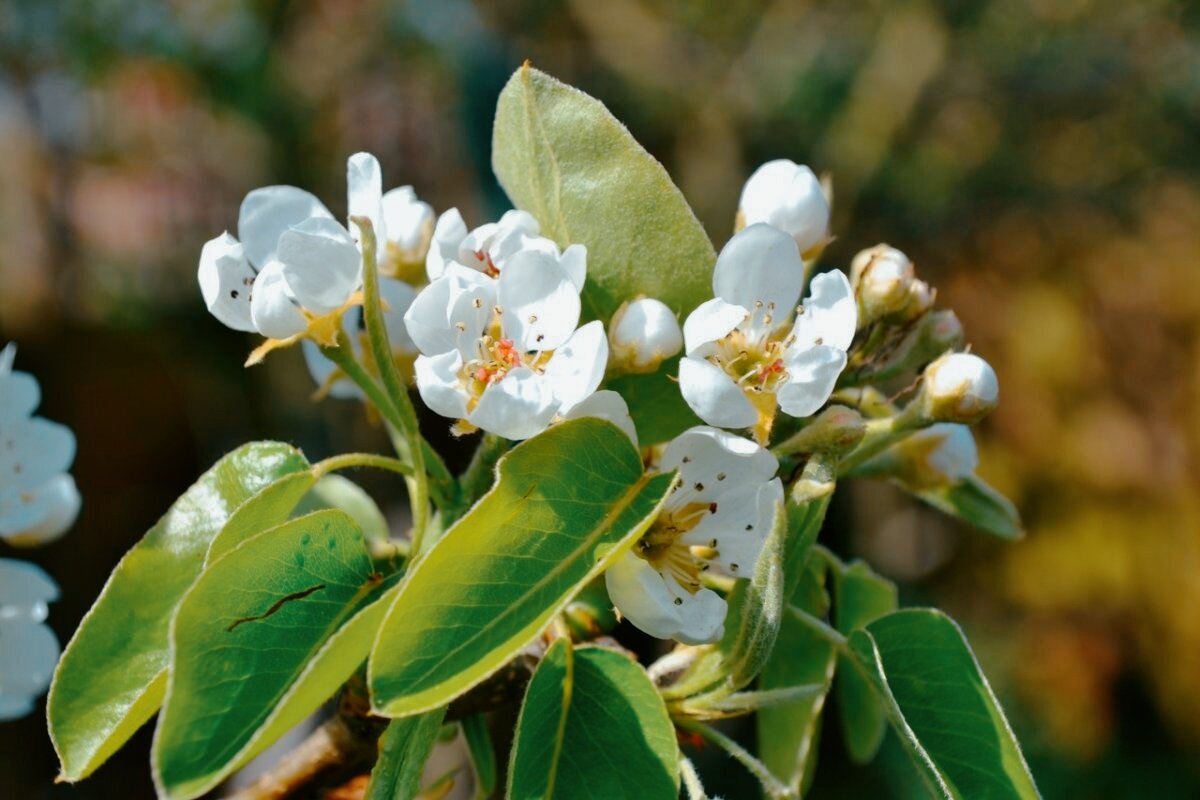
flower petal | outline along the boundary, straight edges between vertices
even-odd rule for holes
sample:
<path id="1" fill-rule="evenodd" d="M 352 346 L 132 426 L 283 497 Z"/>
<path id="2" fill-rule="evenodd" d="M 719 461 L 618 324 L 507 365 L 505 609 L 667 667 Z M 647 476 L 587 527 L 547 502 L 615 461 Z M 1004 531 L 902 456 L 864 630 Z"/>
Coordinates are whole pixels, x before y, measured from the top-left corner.
<path id="1" fill-rule="evenodd" d="M 575 286 L 577 291 L 582 291 L 586 280 L 587 264 L 587 250 L 584 244 L 572 244 L 565 249 L 559 259 L 559 264 L 566 272 Z"/>
<path id="2" fill-rule="evenodd" d="M 0 650 L 0 684 L 3 688 L 5 698 L 35 697 L 41 694 L 48 686 L 60 653 L 60 647 L 54 634 L 46 625 L 4 621 L 0 623 L 0 639 L 6 643 Z M 11 708 L 21 709 L 18 704 L 5 703 Z"/>
<path id="3" fill-rule="evenodd" d="M 804 268 L 795 240 L 784 232 L 765 224 L 756 224 L 748 227 L 733 236 L 719 254 L 713 273 L 713 289 L 716 296 L 730 303 L 741 306 L 754 314 L 754 325 L 760 324 L 767 315 L 772 316 L 775 324 L 786 319 L 799 299 L 803 280 Z"/>
<path id="4" fill-rule="evenodd" d="M 226 232 L 206 243 L 202 249 L 198 271 L 198 279 L 204 301 L 210 313 L 225 325 L 235 330 L 250 332 L 255 331 L 250 312 L 250 302 L 255 274 L 245 256 L 243 246 Z"/>
<path id="5" fill-rule="evenodd" d="M 830 397 L 838 377 L 846 364 L 847 357 L 844 351 L 826 344 L 800 351 L 796 346 L 785 352 L 785 366 L 788 374 L 787 381 L 779 390 L 777 395 L 780 408 L 786 413 L 795 417 L 807 417 L 819 410 Z"/>
<path id="6" fill-rule="evenodd" d="M 0 436 L 0 480 L 4 488 L 26 491 L 36 489 L 56 474 L 66 471 L 74 460 L 76 449 L 76 440 L 71 430 L 65 426 L 39 417 L 34 417 L 6 424 Z"/>
<path id="7" fill-rule="evenodd" d="M 541 351 L 559 348 L 570 338 L 578 323 L 580 314 L 580 302 L 579 293 L 566 272 L 553 255 L 537 251 L 521 251 L 513 256 L 505 266 L 499 278 L 498 301 L 503 310 L 502 327 L 506 338 L 511 338 L 522 351 Z"/>
<path id="8" fill-rule="evenodd" d="M 306 339 L 300 344 L 307 367 L 314 382 L 320 387 L 325 387 L 331 376 L 338 370 L 337 365 L 322 354 L 318 345 L 310 340 Z M 328 395 L 336 399 L 357 399 L 363 397 L 362 391 L 348 378 L 341 376 L 328 386 Z M 350 317 L 349 311 L 345 316 Z"/>
<path id="9" fill-rule="evenodd" d="M 684 322 L 683 330 L 685 354 L 694 355 L 703 345 L 719 340 L 731 332 L 749 316 L 749 311 L 742 306 L 731 304 L 718 297 L 705 302 L 692 311 Z"/>
<path id="10" fill-rule="evenodd" d="M 443 213 L 436 222 L 430 248 L 426 258 L 426 271 L 431 283 L 442 276 L 448 263 L 454 262 L 457 258 L 460 245 L 469 232 L 458 208 L 451 208 Z"/>
<path id="11" fill-rule="evenodd" d="M 380 297 L 384 305 L 383 316 L 390 346 L 393 352 L 413 353 L 417 349 L 405 326 L 404 319 L 406 313 L 417 295 L 416 290 L 406 282 L 380 275 L 379 286 Z"/>
<path id="12" fill-rule="evenodd" d="M 279 238 L 285 231 L 309 218 L 318 217 L 333 220 L 333 216 L 315 196 L 308 192 L 292 186 L 270 186 L 251 191 L 244 199 L 239 212 L 238 239 L 242 242 L 246 257 L 252 265 L 261 269 L 276 257 Z"/>
<path id="13" fill-rule="evenodd" d="M 826 240 L 828 230 L 830 210 L 819 181 L 811 169 L 786 159 L 779 159 L 762 164 L 745 183 L 739 205 L 745 224 L 767 223 L 784 231 L 795 239 L 802 253 Z"/>
<path id="14" fill-rule="evenodd" d="M 684 483 L 691 486 L 699 483 L 718 491 L 746 485 L 757 486 L 771 479 L 778 470 L 778 461 L 769 451 L 748 439 L 729 432 L 706 426 L 695 426 L 678 435 L 665 449 L 660 464 L 664 471 L 678 470 Z M 711 499 L 719 499 L 720 494 L 712 494 Z"/>
<path id="15" fill-rule="evenodd" d="M 484 430 L 508 439 L 521 440 L 536 435 L 548 426 L 557 409 L 557 403 L 548 381 L 528 368 L 520 367 L 509 371 L 502 379 L 486 388 L 477 405 L 467 418 L 470 423 Z"/>
<path id="16" fill-rule="evenodd" d="M 422 245 L 434 224 L 434 215 L 432 207 L 426 202 L 419 200 L 412 186 L 402 186 L 391 190 L 384 194 L 382 200 L 382 211 L 388 239 L 393 242 L 403 251 L 413 251 Z"/>
<path id="17" fill-rule="evenodd" d="M 711 425 L 733 428 L 744 428 L 754 425 L 758 418 L 756 410 L 744 393 L 723 370 L 702 359 L 688 356 L 680 360 L 679 377 L 680 390 L 686 402 L 703 421 Z"/>
<path id="18" fill-rule="evenodd" d="M 844 273 L 834 270 L 813 277 L 808 295 L 802 306 L 803 311 L 798 313 L 793 330 L 793 335 L 798 345 L 802 347 L 825 345 L 844 351 L 848 350 L 853 339 L 857 325 L 857 306 L 852 288 Z"/>
<path id="19" fill-rule="evenodd" d="M 774 478 L 765 483 L 743 484 L 722 496 L 714 512 L 706 516 L 681 539 L 689 545 L 705 545 L 713 547 L 718 553 L 710 560 L 725 574 L 735 577 L 750 577 L 766 538 L 772 529 L 776 514 L 783 502 L 783 490 L 781 480 Z"/>
<path id="20" fill-rule="evenodd" d="M 426 355 L 434 355 L 457 349 L 465 359 L 474 358 L 478 341 L 492 315 L 496 300 L 496 281 L 451 261 L 442 277 L 420 290 L 403 316 L 406 330 L 417 348 Z"/>
<path id="21" fill-rule="evenodd" d="M 343 305 L 360 283 L 361 256 L 353 238 L 338 222 L 329 219 L 313 218 L 302 222 L 282 234 L 279 241 L 278 258 L 283 267 L 283 272 L 293 296 L 302 307 L 317 314 L 329 313 Z"/>
<path id="22" fill-rule="evenodd" d="M 631 553 L 627 553 L 605 572 L 606 586 L 611 600 L 624 617 L 639 629 L 656 638 L 665 639 L 674 638 L 688 644 L 698 644 L 717 640 L 722 635 L 727 608 L 726 602 L 711 590 L 703 589 L 693 595 L 672 581 L 673 587 L 646 561 Z"/>
<path id="23" fill-rule="evenodd" d="M 292 294 L 284 275 L 282 262 L 272 261 L 261 270 L 256 278 L 251 303 L 251 317 L 258 332 L 266 337 L 276 339 L 284 339 L 302 332 L 306 329 L 307 323 L 293 299 Z"/>
<path id="24" fill-rule="evenodd" d="M 77 519 L 81 506 L 81 498 L 73 477 L 64 472 L 53 476 L 41 485 L 31 490 L 6 492 L 0 499 L 0 534 L 16 547 L 39 546 L 54 541 L 67 532 Z"/>
<path id="25" fill-rule="evenodd" d="M 348 217 L 361 216 L 368 218 L 371 222 L 376 239 L 380 246 L 389 239 L 382 209 L 382 174 L 380 165 L 376 157 L 369 153 L 359 152 L 349 157 L 347 163 Z M 348 219 L 347 228 L 355 241 L 359 241 L 360 237 L 358 226 Z"/>
<path id="26" fill-rule="evenodd" d="M 13 372 L 12 367 L 16 352 L 16 344 L 11 342 L 0 352 L 0 424 L 28 417 L 37 407 L 41 398 L 40 387 L 35 377 L 25 372 Z"/>
<path id="27" fill-rule="evenodd" d="M 637 432 L 626 402 L 620 394 L 611 390 L 601 390 L 594 393 L 574 405 L 562 416 L 566 419 L 577 419 L 587 417 L 595 417 L 611 422 L 627 434 L 635 446 L 638 446 Z"/>
<path id="28" fill-rule="evenodd" d="M 415 361 L 414 370 L 419 393 L 424 403 L 437 414 L 454 419 L 462 419 L 467 417 L 468 394 L 462 386 L 459 377 L 459 373 L 463 365 L 462 359 L 458 352 L 454 350 L 434 356 L 418 356 Z"/>
<path id="29" fill-rule="evenodd" d="M 59 587 L 45 571 L 36 565 L 29 562 L 4 558 L 0 558 L 0 616 L 6 616 L 30 622 L 40 621 L 45 618 L 45 604 L 55 601 L 60 597 Z"/>
<path id="30" fill-rule="evenodd" d="M 608 345 L 602 323 L 597 320 L 586 324 L 574 332 L 566 343 L 555 351 L 544 371 L 544 377 L 552 387 L 562 413 L 569 411 L 573 406 L 594 393 L 603 377 L 608 358 Z"/>

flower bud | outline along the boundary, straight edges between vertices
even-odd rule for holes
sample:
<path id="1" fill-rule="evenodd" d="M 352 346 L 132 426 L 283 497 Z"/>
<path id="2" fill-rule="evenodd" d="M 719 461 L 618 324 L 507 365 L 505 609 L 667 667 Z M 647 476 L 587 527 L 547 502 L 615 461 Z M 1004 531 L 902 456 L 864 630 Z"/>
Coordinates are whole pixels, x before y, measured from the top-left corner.
<path id="1" fill-rule="evenodd" d="M 933 306 L 936 292 L 923 280 L 914 280 L 909 287 L 907 302 L 900 316 L 903 322 L 907 322 L 917 319 L 931 310 Z"/>
<path id="2" fill-rule="evenodd" d="M 837 455 L 847 452 L 853 448 L 862 440 L 866 430 L 866 424 L 861 414 L 856 410 L 840 405 L 832 405 L 815 417 L 799 432 L 776 447 L 777 451 L 793 453 L 825 453 Z"/>
<path id="3" fill-rule="evenodd" d="M 913 265 L 910 259 L 902 252 L 885 244 L 881 244 L 856 254 L 851 266 L 851 279 L 861 308 L 860 323 L 866 324 L 885 317 L 897 315 L 906 310 L 910 303 L 915 277 Z"/>
<path id="4" fill-rule="evenodd" d="M 952 422 L 971 424 L 978 421 L 996 408 L 998 401 L 998 382 L 995 372 L 987 362 L 974 354 L 962 353 L 949 353 L 936 360 L 925 369 L 923 390 L 923 410 L 928 419 L 938 422 Z"/>
<path id="5" fill-rule="evenodd" d="M 926 314 L 908 332 L 891 354 L 866 374 L 874 381 L 886 381 L 899 375 L 918 370 L 939 356 L 962 347 L 965 341 L 965 335 L 960 321 L 952 310 L 946 309 Z"/>
<path id="6" fill-rule="evenodd" d="M 613 316 L 609 328 L 610 351 L 612 364 L 625 372 L 644 373 L 654 372 L 663 360 L 679 353 L 683 345 L 682 333 L 677 319 L 673 311 L 661 301 L 650 298 L 640 298 L 622 305 Z"/>
<path id="7" fill-rule="evenodd" d="M 951 423 L 937 423 L 924 429 L 914 432 L 876 459 L 877 465 L 867 464 L 867 470 L 874 474 L 886 473 L 910 487 L 920 490 L 956 484 L 975 473 L 979 459 L 976 444 L 969 426 Z"/>
<path id="8" fill-rule="evenodd" d="M 784 231 L 796 240 L 800 253 L 807 258 L 827 241 L 830 215 L 830 208 L 819 181 L 811 169 L 786 159 L 780 159 L 765 163 L 754 172 L 744 186 L 739 205 L 737 229 L 762 222 Z"/>

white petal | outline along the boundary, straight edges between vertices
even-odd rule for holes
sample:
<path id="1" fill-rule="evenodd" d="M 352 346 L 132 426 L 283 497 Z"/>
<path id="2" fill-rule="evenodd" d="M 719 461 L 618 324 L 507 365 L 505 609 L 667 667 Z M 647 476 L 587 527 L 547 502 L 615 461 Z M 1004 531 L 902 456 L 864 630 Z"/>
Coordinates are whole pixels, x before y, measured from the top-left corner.
<path id="1" fill-rule="evenodd" d="M 535 251 L 522 251 L 512 257 L 501 272 L 499 280 L 498 301 L 503 310 L 502 327 L 506 338 L 511 338 L 522 351 L 539 351 L 560 348 L 571 336 L 579 321 L 580 301 L 578 290 L 552 254 Z"/>
<path id="2" fill-rule="evenodd" d="M 361 216 L 370 219 L 376 239 L 380 246 L 388 240 L 388 231 L 383 217 L 382 204 L 382 176 L 380 164 L 374 156 L 368 153 L 361 152 L 350 156 L 347 163 L 348 217 Z M 348 219 L 347 226 L 355 241 L 359 240 L 358 226 Z"/>
<path id="3" fill-rule="evenodd" d="M 711 561 L 725 574 L 735 577 L 751 577 L 765 540 L 772 528 L 776 514 L 783 502 L 783 490 L 781 480 L 775 478 L 767 482 L 754 485 L 744 485 L 722 496 L 714 512 L 704 517 L 681 541 L 689 544 L 713 546 L 719 553 Z"/>
<path id="4" fill-rule="evenodd" d="M 75 523 L 81 507 L 81 498 L 74 480 L 68 473 L 60 473 L 34 489 L 18 492 L 7 492 L 0 502 L 0 534 L 9 540 L 11 544 L 22 547 L 39 546 L 54 541 L 66 533 Z"/>
<path id="5" fill-rule="evenodd" d="M 255 274 L 245 257 L 242 245 L 226 232 L 204 244 L 201 254 L 198 271 L 198 280 L 206 306 L 212 315 L 227 326 L 235 330 L 250 332 L 255 330 L 250 313 L 250 301 Z"/>
<path id="6" fill-rule="evenodd" d="M 0 558 L 0 617 L 30 621 L 39 621 L 45 618 L 44 605 L 59 599 L 59 588 L 46 572 L 36 565 L 29 562 L 11 559 Z"/>
<path id="7" fill-rule="evenodd" d="M 797 346 L 804 347 L 823 344 L 843 351 L 848 350 L 853 339 L 857 325 L 857 305 L 849 281 L 842 272 L 834 270 L 815 276 L 812 280 L 808 296 L 803 303 L 803 313 L 798 313 L 793 331 Z"/>
<path id="8" fill-rule="evenodd" d="M 242 242 L 247 260 L 260 270 L 276 257 L 279 238 L 285 231 L 309 218 L 318 217 L 333 220 L 333 216 L 315 196 L 308 192 L 292 186 L 270 186 L 254 190 L 247 195 L 240 208 L 238 228 L 238 239 Z"/>
<path id="9" fill-rule="evenodd" d="M 412 251 L 423 243 L 426 233 L 434 223 L 434 215 L 432 207 L 427 203 L 419 200 L 411 186 L 403 186 L 389 191 L 383 195 L 382 202 L 383 217 L 387 232 L 388 239 L 394 242 L 401 250 Z"/>
<path id="10" fill-rule="evenodd" d="M 977 446 L 969 426 L 955 423 L 937 423 L 910 435 L 900 447 L 910 448 L 912 443 L 929 442 L 934 445 L 926 456 L 928 465 L 949 482 L 957 482 L 972 475 L 978 467 L 979 459 Z"/>
<path id="11" fill-rule="evenodd" d="M 251 302 L 251 315 L 256 329 L 264 336 L 277 339 L 284 339 L 304 331 L 308 324 L 293 299 L 291 291 L 284 276 L 282 262 L 272 261 L 260 271 L 256 279 Z"/>
<path id="12" fill-rule="evenodd" d="M 558 408 L 551 386 L 544 378 L 524 366 L 510 371 L 499 381 L 487 387 L 475 408 L 467 418 L 469 422 L 484 430 L 508 439 L 521 440 L 535 435 L 546 429 Z"/>
<path id="13" fill-rule="evenodd" d="M 7 369 L 0 369 L 0 425 L 27 417 L 35 410 L 41 399 L 40 388 L 36 379 L 28 373 L 11 371 L 11 359 Z M 15 346 L 10 343 L 5 349 L 4 353 L 9 354 L 15 353 Z"/>
<path id="14" fill-rule="evenodd" d="M 719 254 L 713 273 L 714 294 L 728 302 L 749 309 L 755 316 L 755 325 L 767 315 L 773 316 L 774 325 L 786 319 L 799 299 L 803 280 L 804 267 L 795 240 L 781 231 L 766 224 L 756 224 L 748 227 L 733 236 Z"/>
<path id="15" fill-rule="evenodd" d="M 329 377 L 338 369 L 337 365 L 321 354 L 319 346 L 306 338 L 301 344 L 306 365 L 314 382 L 319 386 L 324 386 Z M 361 390 L 350 380 L 343 376 L 334 381 L 329 387 L 328 392 L 329 396 L 338 399 L 357 399 L 363 396 Z"/>
<path id="16" fill-rule="evenodd" d="M 317 314 L 323 314 L 333 311 L 344 304 L 360 283 L 361 257 L 353 238 L 340 224 L 333 220 L 314 218 L 303 222 L 283 233 L 279 239 L 278 258 L 283 266 L 283 273 L 294 298 L 303 307 Z"/>
<path id="17" fill-rule="evenodd" d="M 435 226 L 430 248 L 426 258 L 426 272 L 431 282 L 441 277 L 447 264 L 454 261 L 457 257 L 460 245 L 467 234 L 467 228 L 460 213 L 457 208 L 450 208 L 439 217 Z"/>
<path id="18" fill-rule="evenodd" d="M 7 694 L 0 688 L 0 721 L 14 720 L 25 716 L 34 710 L 34 698 L 15 694 Z"/>
<path id="19" fill-rule="evenodd" d="M 686 353 L 690 355 L 696 353 L 703 345 L 719 340 L 731 332 L 748 317 L 749 311 L 741 306 L 731 304 L 720 298 L 714 298 L 703 303 L 691 312 L 685 321 L 682 329 Z"/>
<path id="20" fill-rule="evenodd" d="M 474 357 L 476 345 L 492 314 L 496 302 L 495 281 L 479 273 L 451 262 L 442 277 L 420 291 L 404 314 L 404 321 L 407 332 L 418 349 L 426 355 L 434 355 L 456 349 L 467 359 Z"/>
<path id="21" fill-rule="evenodd" d="M 830 210 L 819 181 L 811 169 L 786 159 L 779 159 L 761 165 L 745 184 L 739 205 L 746 224 L 767 223 L 784 231 L 795 239 L 802 253 L 827 239 Z"/>
<path id="22" fill-rule="evenodd" d="M 463 364 L 461 357 L 457 351 L 451 351 L 439 355 L 431 356 L 418 356 L 415 361 L 414 370 L 419 393 L 424 403 L 437 414 L 454 419 L 464 419 L 467 415 L 467 404 L 469 397 L 458 376 Z"/>
<path id="23" fill-rule="evenodd" d="M 577 291 L 582 291 L 586 279 L 587 265 L 587 250 L 584 244 L 572 244 L 562 253 L 559 263 L 569 276 Z"/>
<path id="24" fill-rule="evenodd" d="M 819 410 L 829 398 L 840 374 L 846 364 L 847 359 L 845 351 L 826 345 L 801 350 L 797 347 L 791 348 L 785 353 L 785 365 L 788 374 L 786 383 L 779 390 L 777 395 L 780 408 L 786 413 L 795 417 L 807 417 Z"/>
<path id="25" fill-rule="evenodd" d="M 660 464 L 664 471 L 680 470 L 680 475 L 686 486 L 693 487 L 699 483 L 718 493 L 704 496 L 719 499 L 720 491 L 746 485 L 758 486 L 772 478 L 778 469 L 777 459 L 769 451 L 748 439 L 729 432 L 706 426 L 695 426 L 678 435 L 665 449 Z"/>
<path id="26" fill-rule="evenodd" d="M 754 425 L 758 418 L 757 412 L 745 394 L 723 370 L 702 359 L 689 357 L 680 360 L 679 377 L 680 389 L 684 399 L 696 414 L 705 422 L 711 425 L 733 428 L 744 428 Z"/>
<path id="27" fill-rule="evenodd" d="M 644 560 L 631 553 L 627 553 L 605 572 L 606 584 L 610 598 L 624 617 L 641 630 L 656 638 L 667 639 L 674 638 L 689 645 L 719 640 L 722 633 L 727 609 L 725 601 L 712 590 L 704 589 L 692 595 L 672 581 L 670 585 Z"/>
<path id="28" fill-rule="evenodd" d="M 379 286 L 380 295 L 384 305 L 384 321 L 391 350 L 395 352 L 412 353 L 417 349 L 405 326 L 404 317 L 417 295 L 416 289 L 405 282 L 380 275 Z"/>
<path id="29" fill-rule="evenodd" d="M 594 393 L 574 405 L 563 415 L 565 419 L 577 419 L 587 417 L 595 417 L 611 422 L 627 434 L 635 446 L 639 445 L 636 429 L 625 400 L 619 393 L 611 390 L 601 390 Z"/>
<path id="30" fill-rule="evenodd" d="M 21 696 L 36 697 L 48 687 L 60 650 L 55 634 L 44 624 L 30 624 L 22 622 L 0 622 L 0 640 L 5 643 L 0 649 L 0 686 L 6 696 Z"/>
<path id="31" fill-rule="evenodd" d="M 556 350 L 545 368 L 544 376 L 551 385 L 562 412 L 568 411 L 595 391 L 603 377 L 608 358 L 608 343 L 601 323 L 597 320 L 586 324 L 577 330 L 564 345 Z"/>
<path id="32" fill-rule="evenodd" d="M 75 456 L 76 444 L 74 434 L 66 426 L 38 417 L 7 422 L 0 431 L 0 485 L 7 489 L 30 490 L 37 488 L 57 474 L 68 470 Z"/>

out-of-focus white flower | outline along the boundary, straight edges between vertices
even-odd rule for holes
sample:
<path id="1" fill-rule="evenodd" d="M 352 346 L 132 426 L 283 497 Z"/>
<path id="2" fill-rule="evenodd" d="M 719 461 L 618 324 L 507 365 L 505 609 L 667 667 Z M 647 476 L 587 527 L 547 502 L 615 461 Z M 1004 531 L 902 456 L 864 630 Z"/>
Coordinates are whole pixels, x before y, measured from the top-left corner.
<path id="1" fill-rule="evenodd" d="M 955 484 L 974 474 L 979 462 L 978 450 L 969 426 L 952 423 L 938 423 L 912 433 L 879 458 L 887 472 L 906 484 L 919 489 Z"/>
<path id="2" fill-rule="evenodd" d="M 819 181 L 811 169 L 786 159 L 778 159 L 762 164 L 748 179 L 743 189 L 739 206 L 739 224 L 743 226 L 766 223 L 787 233 L 794 238 L 801 253 L 807 257 L 827 242 L 830 216 L 830 208 Z"/>
<path id="3" fill-rule="evenodd" d="M 702 584 L 701 575 L 710 569 L 735 578 L 750 576 L 783 499 L 782 483 L 775 475 L 779 464 L 768 451 L 748 440 L 720 430 L 701 426 L 685 431 L 667 446 L 660 465 L 663 470 L 678 470 L 678 477 L 658 518 L 635 545 L 605 573 L 610 598 L 622 615 L 648 634 L 692 644 L 715 641 L 722 636 L 727 607 L 725 600 Z"/>
<path id="4" fill-rule="evenodd" d="M 59 644 L 54 634 L 44 622 L 48 615 L 48 603 L 58 599 L 58 586 L 37 566 L 23 561 L 0 559 L 0 674 L 0 720 L 11 720 L 25 715 L 33 710 L 35 699 L 47 689 L 60 652 Z"/>
<path id="5" fill-rule="evenodd" d="M 10 343 L 0 354 L 0 536 L 12 544 L 20 546 L 38 545 L 57 539 L 71 527 L 80 512 L 81 499 L 73 478 L 67 472 L 74 459 L 76 447 L 75 437 L 68 427 L 32 415 L 40 400 L 40 389 L 36 380 L 29 374 L 12 370 L 16 347 Z"/>
<path id="6" fill-rule="evenodd" d="M 430 281 L 435 281 L 444 274 L 448 265 L 457 264 L 475 270 L 493 278 L 498 277 L 509 260 L 519 252 L 528 251 L 542 252 L 552 256 L 571 279 L 577 291 L 582 290 L 586 275 L 586 249 L 582 244 L 571 245 L 561 252 L 555 242 L 539 234 L 539 226 L 535 218 L 527 212 L 516 210 L 507 211 L 498 222 L 485 224 L 468 232 L 461 215 L 455 207 L 440 215 L 434 230 L 433 241 L 426 259 L 426 269 Z"/>
<path id="7" fill-rule="evenodd" d="M 613 316 L 609 328 L 610 354 L 615 367 L 620 370 L 637 373 L 654 372 L 664 360 L 680 352 L 683 346 L 683 338 L 681 329 L 673 311 L 661 301 L 651 298 L 639 298 L 622 305 Z"/>
<path id="8" fill-rule="evenodd" d="M 422 354 L 414 362 L 418 389 L 424 402 L 438 414 L 461 421 L 459 430 L 467 431 L 477 428 L 514 440 L 526 439 L 545 429 L 557 414 L 565 414 L 595 391 L 604 373 L 609 351 L 602 324 L 596 321 L 576 329 L 580 314 L 579 288 L 554 254 L 539 250 L 522 250 L 507 260 L 497 279 L 457 263 L 448 264 L 441 277 L 420 292 L 404 316 L 408 332 Z"/>
<path id="9" fill-rule="evenodd" d="M 923 411 L 933 421 L 973 424 L 995 409 L 998 403 L 998 382 L 995 372 L 987 362 L 974 354 L 964 353 L 950 353 L 936 360 L 925 369 L 922 390 Z"/>
<path id="10" fill-rule="evenodd" d="M 847 359 L 846 352 L 854 337 L 857 315 L 856 303 L 847 278 L 837 271 L 816 275 L 804 304 L 797 308 L 803 277 L 803 265 L 794 240 L 767 224 L 756 224 L 743 229 L 730 240 L 718 257 L 713 276 L 714 299 L 699 305 L 683 324 L 686 357 L 681 361 L 679 377 L 682 394 L 695 413 L 710 425 L 732 428 L 753 428 L 761 444 L 766 442 L 777 406 L 792 416 L 805 417 L 815 413 L 827 401 Z"/>

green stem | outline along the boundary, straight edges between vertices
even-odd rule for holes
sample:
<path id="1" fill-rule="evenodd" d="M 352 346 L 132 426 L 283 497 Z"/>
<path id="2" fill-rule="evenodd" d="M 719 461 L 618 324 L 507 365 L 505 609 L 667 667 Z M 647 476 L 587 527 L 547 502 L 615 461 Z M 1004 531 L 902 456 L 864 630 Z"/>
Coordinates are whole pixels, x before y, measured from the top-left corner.
<path id="1" fill-rule="evenodd" d="M 830 644 L 842 655 L 853 659 L 853 655 L 849 648 L 848 641 L 845 636 L 823 620 L 796 606 L 788 605 L 788 612 L 795 620 L 800 622 Z"/>
<path id="2" fill-rule="evenodd" d="M 898 414 L 890 417 L 867 420 L 865 434 L 859 445 L 842 459 L 839 464 L 839 474 L 844 475 L 905 437 L 913 431 L 928 426 L 931 422 L 920 412 L 919 403 L 914 402 Z"/>
<path id="3" fill-rule="evenodd" d="M 351 219 L 359 227 L 363 256 L 364 318 L 368 340 L 385 389 L 396 414 L 397 427 L 406 443 L 400 454 L 413 466 L 414 475 L 409 479 L 411 504 L 413 519 L 413 552 L 419 554 L 429 518 L 430 491 L 425 465 L 425 454 L 414 407 L 408 394 L 407 388 L 396 367 L 387 334 L 379 288 L 379 278 L 376 260 L 376 236 L 370 221 L 362 216 Z"/>
<path id="4" fill-rule="evenodd" d="M 768 796 L 774 800 L 784 800 L 797 797 L 794 793 L 770 772 L 764 764 L 735 741 L 710 726 L 684 720 L 680 720 L 675 723 L 680 727 L 698 734 L 706 740 L 720 747 L 741 764 L 759 780 Z"/>
<path id="5" fill-rule="evenodd" d="M 313 471 L 320 477 L 330 472 L 357 467 L 370 467 L 394 472 L 410 477 L 413 473 L 412 467 L 397 458 L 367 453 L 347 453 L 325 459 L 313 465 Z"/>
<path id="6" fill-rule="evenodd" d="M 679 766 L 682 779 L 687 791 L 688 800 L 708 800 L 708 796 L 705 791 L 701 782 L 697 771 L 691 760 L 681 754 L 679 757 Z"/>

